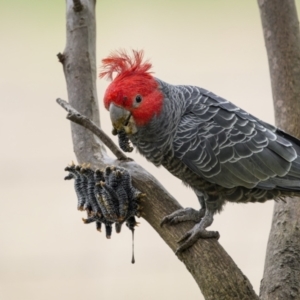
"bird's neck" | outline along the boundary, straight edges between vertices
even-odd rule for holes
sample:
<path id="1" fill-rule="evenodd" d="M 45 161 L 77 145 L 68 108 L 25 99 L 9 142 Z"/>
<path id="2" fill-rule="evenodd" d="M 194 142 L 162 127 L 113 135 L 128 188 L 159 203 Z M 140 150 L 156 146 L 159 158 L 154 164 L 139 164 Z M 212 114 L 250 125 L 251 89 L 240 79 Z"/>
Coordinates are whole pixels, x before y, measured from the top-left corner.
<path id="1" fill-rule="evenodd" d="M 154 115 L 148 124 L 143 126 L 137 126 L 137 132 L 129 137 L 133 144 L 138 150 L 143 155 L 149 160 L 156 165 L 161 165 L 163 159 L 166 154 L 170 155 L 173 151 L 173 139 L 175 135 L 179 121 L 183 112 L 183 105 L 180 93 L 176 87 L 163 82 L 158 79 L 159 87 L 164 96 L 162 110 L 158 115 Z"/>

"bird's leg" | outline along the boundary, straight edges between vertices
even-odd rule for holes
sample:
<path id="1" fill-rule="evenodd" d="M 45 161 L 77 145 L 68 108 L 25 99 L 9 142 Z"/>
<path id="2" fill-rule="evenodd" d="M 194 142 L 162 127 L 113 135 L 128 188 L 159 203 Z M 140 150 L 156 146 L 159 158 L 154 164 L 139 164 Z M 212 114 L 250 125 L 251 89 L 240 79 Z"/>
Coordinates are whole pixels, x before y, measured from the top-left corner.
<path id="1" fill-rule="evenodd" d="M 185 250 L 190 247 L 200 238 L 214 238 L 218 239 L 220 236 L 218 232 L 216 231 L 207 231 L 206 228 L 210 226 L 212 224 L 213 220 L 213 216 L 215 211 L 208 208 L 207 208 L 204 216 L 199 223 L 198 223 L 181 238 L 178 242 L 180 245 L 178 249 L 176 250 L 176 254 L 177 254 Z"/>
<path id="2" fill-rule="evenodd" d="M 180 209 L 165 217 L 163 219 L 161 222 L 161 226 L 165 224 L 169 224 L 172 225 L 177 224 L 181 222 L 188 221 L 192 221 L 196 223 L 199 223 L 204 216 L 205 215 L 206 207 L 205 199 L 203 194 L 197 191 L 195 191 L 196 194 L 198 198 L 198 200 L 202 208 L 198 211 L 192 208 L 186 208 Z"/>
<path id="3" fill-rule="evenodd" d="M 163 218 L 161 222 L 161 226 L 165 224 L 173 225 L 186 221 L 192 221 L 196 223 L 200 222 L 202 218 L 205 214 L 205 208 L 202 208 L 198 211 L 192 208 L 187 207 L 189 208 L 185 208 L 177 210 L 169 215 Z"/>
<path id="4" fill-rule="evenodd" d="M 208 231 L 205 229 L 212 224 L 213 220 L 213 216 L 216 210 L 217 210 L 215 206 L 216 203 L 207 201 L 207 197 L 201 193 L 197 191 L 195 191 L 202 209 L 198 211 L 192 208 L 188 208 L 180 209 L 167 216 L 162 219 L 161 225 L 167 224 L 172 225 L 177 224 L 184 221 L 192 221 L 197 223 L 194 227 L 185 234 L 178 242 L 180 245 L 178 249 L 176 250 L 176 254 L 181 252 L 192 246 L 199 238 L 219 238 L 219 233 L 214 231 Z"/>

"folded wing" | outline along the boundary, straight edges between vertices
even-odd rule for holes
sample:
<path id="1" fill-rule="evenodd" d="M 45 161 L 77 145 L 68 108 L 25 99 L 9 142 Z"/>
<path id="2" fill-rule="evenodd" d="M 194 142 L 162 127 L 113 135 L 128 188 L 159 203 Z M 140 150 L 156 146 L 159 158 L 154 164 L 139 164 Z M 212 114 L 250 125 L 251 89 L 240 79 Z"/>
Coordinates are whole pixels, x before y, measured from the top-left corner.
<path id="1" fill-rule="evenodd" d="M 187 86 L 181 86 L 186 104 L 186 110 L 178 127 L 174 141 L 174 154 L 196 173 L 211 182 L 229 188 L 240 186 L 251 188 L 257 187 L 264 189 L 300 190 L 300 141 L 293 137 L 247 113 L 226 100 L 200 88 Z"/>

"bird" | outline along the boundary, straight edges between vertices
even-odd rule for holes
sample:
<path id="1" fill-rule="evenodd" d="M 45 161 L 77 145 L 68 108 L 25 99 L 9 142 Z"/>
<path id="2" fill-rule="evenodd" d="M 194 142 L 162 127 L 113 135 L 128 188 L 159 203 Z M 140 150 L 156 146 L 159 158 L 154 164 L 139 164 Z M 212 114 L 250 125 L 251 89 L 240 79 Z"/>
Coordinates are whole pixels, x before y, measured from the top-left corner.
<path id="1" fill-rule="evenodd" d="M 268 200 L 283 200 L 287 197 L 300 196 L 300 141 L 296 138 L 280 129 L 259 119 L 228 101 L 203 88 L 190 85 L 173 85 L 153 76 L 152 65 L 149 60 L 144 60 L 144 52 L 135 50 L 129 53 L 124 50 L 116 50 L 103 59 L 99 78 L 106 78 L 111 81 L 104 93 L 104 106 L 109 112 L 114 131 L 124 133 L 138 152 L 157 167 L 162 166 L 194 191 L 199 202 L 201 209 L 182 208 L 163 218 L 161 225 L 173 225 L 186 221 L 194 221 L 194 227 L 183 235 L 179 242 L 177 253 L 185 251 L 201 238 L 219 238 L 219 232 L 206 230 L 213 222 L 214 215 L 221 210 L 226 202 L 242 203 L 255 202 L 264 202 Z"/>

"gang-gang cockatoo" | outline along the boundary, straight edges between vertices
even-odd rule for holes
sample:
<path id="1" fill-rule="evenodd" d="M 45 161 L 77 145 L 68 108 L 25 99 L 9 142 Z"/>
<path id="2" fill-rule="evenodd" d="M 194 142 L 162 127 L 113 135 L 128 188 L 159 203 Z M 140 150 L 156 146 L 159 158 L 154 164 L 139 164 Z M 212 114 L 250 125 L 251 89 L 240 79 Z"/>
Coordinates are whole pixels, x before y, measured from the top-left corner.
<path id="1" fill-rule="evenodd" d="M 189 208 L 181 209 L 164 218 L 161 223 L 173 224 L 189 220 L 196 222 L 195 226 L 182 237 L 178 251 L 182 251 L 194 244 L 199 238 L 219 238 L 218 232 L 205 230 L 212 224 L 214 214 L 220 211 L 226 201 L 243 203 L 252 202 L 264 202 L 270 199 L 281 199 L 287 196 L 300 196 L 300 141 L 294 137 L 269 124 L 265 123 L 226 100 L 200 87 L 184 85 L 172 85 L 152 76 L 151 64 L 143 59 L 143 51 L 133 51 L 132 57 L 123 50 L 112 54 L 104 59 L 100 77 L 106 77 L 112 80 L 104 95 L 104 105 L 109 112 L 113 127 L 118 131 L 124 131 L 140 154 L 157 166 L 162 166 L 193 189 L 202 207 L 199 211 Z"/>

